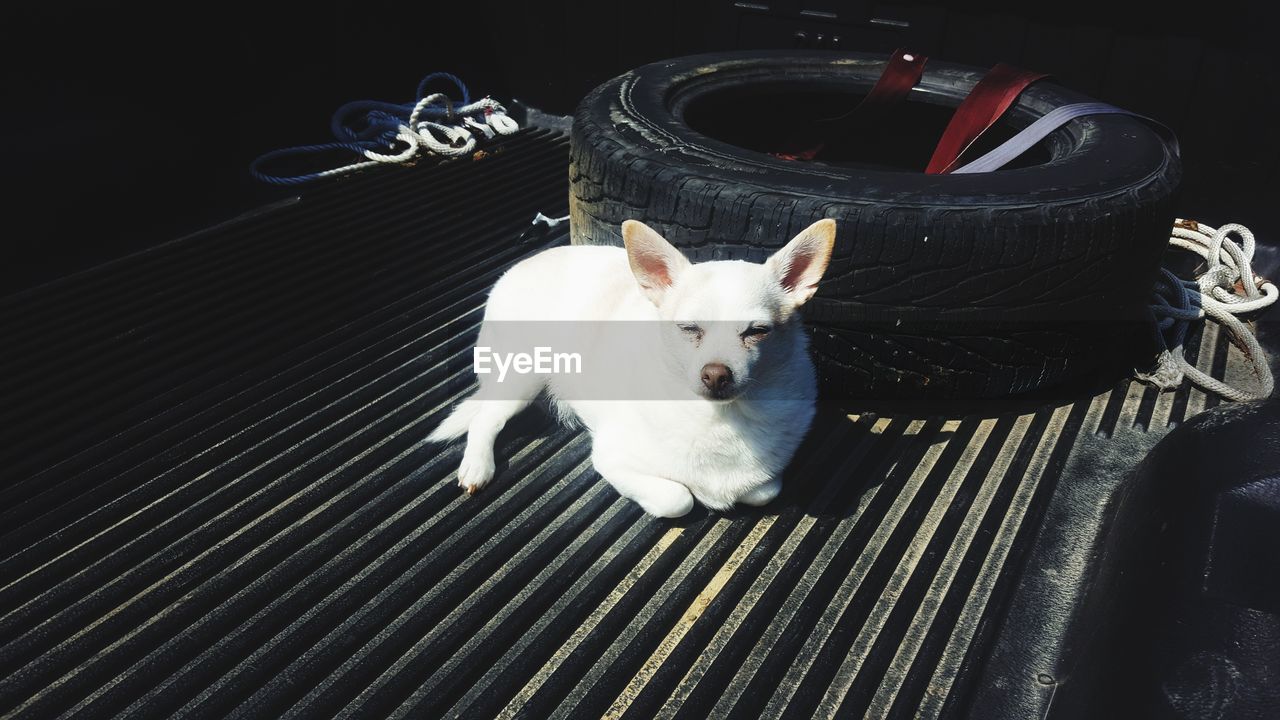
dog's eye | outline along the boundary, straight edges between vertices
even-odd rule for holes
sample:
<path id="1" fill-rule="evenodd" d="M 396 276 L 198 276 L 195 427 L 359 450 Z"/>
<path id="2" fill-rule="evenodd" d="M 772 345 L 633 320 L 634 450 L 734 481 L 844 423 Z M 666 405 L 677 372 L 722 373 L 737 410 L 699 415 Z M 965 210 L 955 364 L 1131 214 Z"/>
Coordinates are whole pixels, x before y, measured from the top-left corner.
<path id="1" fill-rule="evenodd" d="M 677 326 L 683 332 L 687 334 L 700 336 L 703 332 L 701 327 L 699 325 L 691 323 L 678 323 Z"/>
<path id="2" fill-rule="evenodd" d="M 752 325 L 740 334 L 744 339 L 751 338 L 760 338 L 766 335 L 771 331 L 771 327 L 766 325 Z"/>

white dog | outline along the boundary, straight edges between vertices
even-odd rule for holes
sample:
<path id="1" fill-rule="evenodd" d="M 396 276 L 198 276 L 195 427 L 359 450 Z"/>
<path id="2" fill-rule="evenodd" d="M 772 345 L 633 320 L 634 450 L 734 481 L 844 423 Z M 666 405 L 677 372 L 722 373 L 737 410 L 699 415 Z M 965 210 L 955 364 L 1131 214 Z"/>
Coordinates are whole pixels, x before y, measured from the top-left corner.
<path id="1" fill-rule="evenodd" d="M 591 432 L 593 467 L 620 493 L 657 517 L 678 517 L 691 511 L 695 499 L 710 508 L 724 510 L 736 503 L 764 506 L 781 492 L 781 475 L 808 429 L 815 412 L 816 378 L 797 308 L 812 297 L 832 255 L 836 224 L 828 218 L 807 228 L 763 264 L 724 260 L 693 264 L 651 228 L 633 219 L 621 225 L 625 247 L 573 246 L 549 249 L 517 264 L 501 277 L 490 294 L 477 346 L 501 349 L 515 346 L 513 327 L 535 334 L 566 325 L 585 329 L 586 361 L 596 360 L 597 371 L 582 377 L 565 374 L 481 374 L 478 394 L 462 403 L 429 437 L 437 442 L 468 435 L 457 481 L 470 494 L 494 477 L 494 441 L 504 424 L 545 390 L 564 419 L 583 423 Z"/>

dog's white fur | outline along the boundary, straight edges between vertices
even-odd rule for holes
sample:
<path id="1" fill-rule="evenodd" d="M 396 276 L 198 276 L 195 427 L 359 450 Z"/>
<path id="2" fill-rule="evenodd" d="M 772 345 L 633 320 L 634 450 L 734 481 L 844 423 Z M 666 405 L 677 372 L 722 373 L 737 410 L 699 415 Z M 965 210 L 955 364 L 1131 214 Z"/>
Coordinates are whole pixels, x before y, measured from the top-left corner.
<path id="1" fill-rule="evenodd" d="M 627 385 L 629 398 L 639 393 L 656 400 L 584 399 L 571 378 L 530 374 L 506 378 L 500 399 L 485 399 L 495 375 L 481 375 L 478 395 L 463 402 L 429 437 L 438 442 L 468 435 L 457 481 L 470 494 L 494 477 L 494 440 L 506 422 L 546 390 L 562 415 L 583 423 L 592 433 L 594 468 L 620 493 L 654 516 L 677 517 L 691 511 L 695 499 L 712 509 L 728 509 L 734 502 L 760 506 L 774 500 L 781 488 L 781 474 L 806 433 L 815 413 L 816 379 L 797 309 L 812 296 L 829 261 L 835 237 L 835 221 L 822 220 L 809 227 L 762 265 L 732 260 L 693 264 L 652 229 L 635 220 L 622 225 L 625 247 L 573 246 L 550 249 L 518 263 L 500 278 L 490 294 L 478 345 L 501 341 L 490 321 L 650 321 L 629 326 L 651 335 L 633 344 L 653 352 L 619 351 L 611 375 Z M 734 379 L 727 398 L 702 379 L 707 363 L 724 364 Z"/>

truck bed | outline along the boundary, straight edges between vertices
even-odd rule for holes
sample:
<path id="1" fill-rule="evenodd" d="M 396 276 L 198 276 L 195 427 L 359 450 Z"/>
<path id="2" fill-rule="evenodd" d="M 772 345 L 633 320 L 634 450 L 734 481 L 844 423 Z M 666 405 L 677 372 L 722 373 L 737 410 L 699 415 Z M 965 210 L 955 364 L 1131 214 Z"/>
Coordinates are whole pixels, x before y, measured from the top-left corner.
<path id="1" fill-rule="evenodd" d="M 529 225 L 535 213 L 566 214 L 567 138 L 551 130 L 528 130 L 492 145 L 481 159 L 385 168 L 319 187 L 245 217 L 0 302 L 6 345 L 0 411 L 6 428 L 0 518 L 0 714 L 15 717 L 203 716 L 636 717 L 994 716 L 983 710 L 1043 712 L 1059 684 L 1086 658 L 1108 584 L 1105 562 L 1134 465 L 1165 431 L 1214 403 L 1196 390 L 1161 394 L 1128 381 L 1059 398 L 930 412 L 879 407 L 852 414 L 825 407 L 786 477 L 784 494 L 769 507 L 658 521 L 619 497 L 590 467 L 589 438 L 531 409 L 500 436 L 498 478 L 473 498 L 454 484 L 461 448 L 428 445 L 424 437 L 471 386 L 470 353 L 487 290 L 505 267 L 544 247 L 567 241 L 567 228 Z M 1216 374 L 1238 372 L 1232 349 L 1211 330 L 1190 352 Z"/>

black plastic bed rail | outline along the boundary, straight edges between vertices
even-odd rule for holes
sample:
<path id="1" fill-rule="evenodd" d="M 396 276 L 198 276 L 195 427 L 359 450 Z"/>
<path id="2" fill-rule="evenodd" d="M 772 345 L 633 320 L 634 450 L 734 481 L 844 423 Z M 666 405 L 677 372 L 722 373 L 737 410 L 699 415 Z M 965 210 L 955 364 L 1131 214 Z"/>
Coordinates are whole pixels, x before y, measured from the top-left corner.
<path id="1" fill-rule="evenodd" d="M 483 159 L 380 171 L 341 181 L 254 215 L 0 302 L 3 483 L 0 511 L 0 715 L 29 718 L 134 716 L 673 717 L 954 716 L 969 713 L 986 686 L 1012 666 L 1019 643 L 1061 648 L 1061 624 L 1011 643 L 1009 629 L 1031 588 L 1022 568 L 1091 551 L 1040 537 L 1065 474 L 1123 435 L 1129 464 L 1167 428 L 1207 404 L 1198 392 L 1163 395 L 1124 383 L 1095 397 L 988 416 L 822 415 L 789 475 L 783 496 L 769 508 L 655 521 L 618 497 L 590 468 L 588 438 L 530 411 L 501 437 L 498 479 L 471 499 L 454 485 L 460 447 L 434 448 L 423 439 L 470 385 L 469 354 L 487 290 L 505 267 L 566 235 L 529 225 L 535 213 L 565 214 L 567 145 L 563 135 L 533 129 L 501 141 Z M 1041 602 L 1034 610 L 1070 615 L 1081 591 Z M 1200 362 L 1223 372 L 1227 348 L 1207 342 Z"/>

